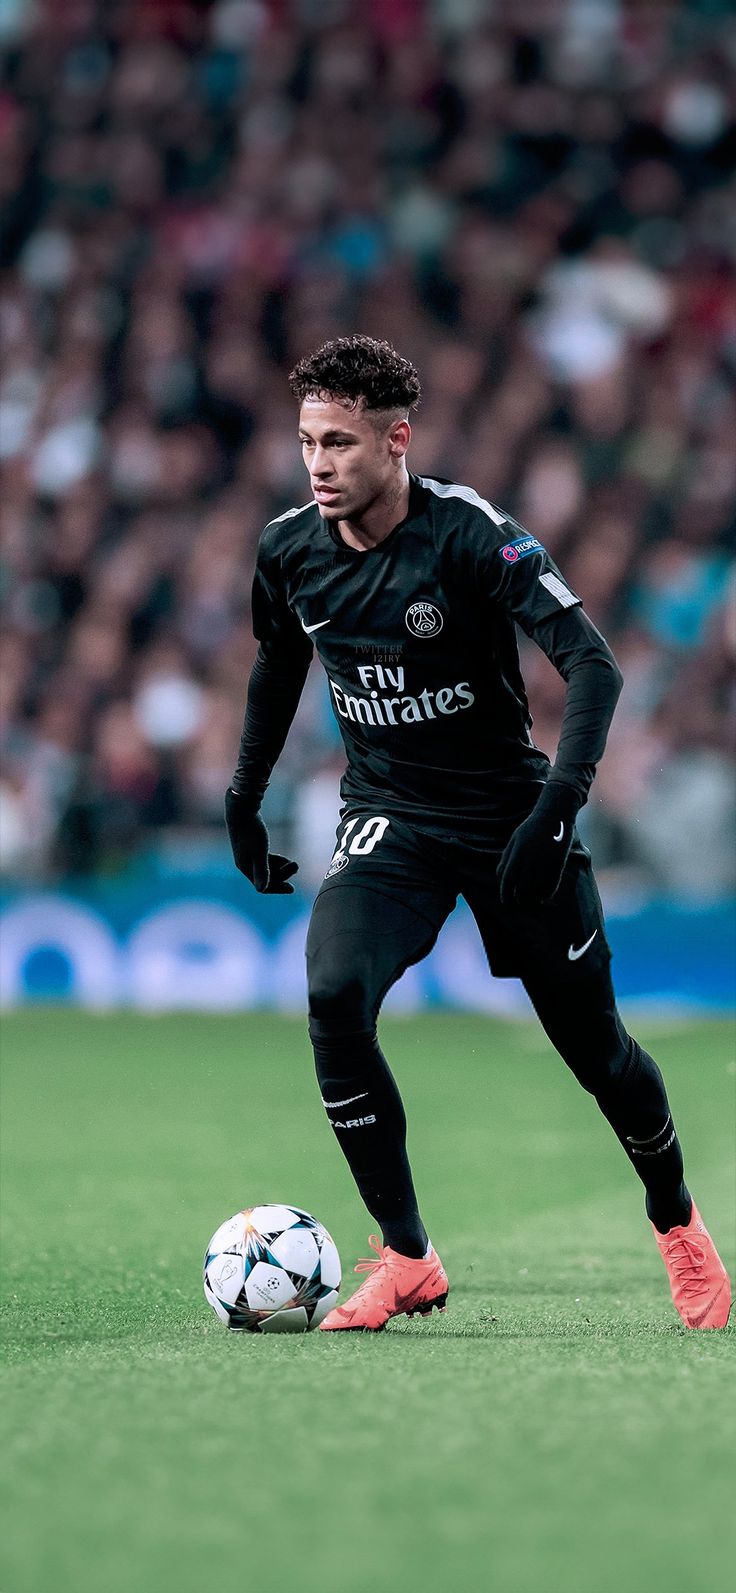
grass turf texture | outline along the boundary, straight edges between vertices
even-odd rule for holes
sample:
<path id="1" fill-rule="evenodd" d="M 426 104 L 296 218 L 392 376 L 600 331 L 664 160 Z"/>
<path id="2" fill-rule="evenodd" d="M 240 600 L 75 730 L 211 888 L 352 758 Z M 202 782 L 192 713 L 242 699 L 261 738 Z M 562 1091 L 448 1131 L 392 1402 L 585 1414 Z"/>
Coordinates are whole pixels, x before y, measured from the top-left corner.
<path id="1" fill-rule="evenodd" d="M 308 1207 L 330 1227 L 342 1253 L 346 1293 L 370 1227 L 319 1107 L 303 1024 L 274 1017 L 97 1017 L 39 1010 L 4 1018 L 4 1496 L 3 1593 L 199 1593 L 202 1588 L 256 1587 L 263 1593 L 387 1593 L 460 1587 L 534 1593 L 695 1593 L 728 1580 L 734 1333 L 688 1335 L 673 1312 L 636 1179 L 596 1110 L 532 1026 L 445 1015 L 382 1024 L 382 1039 L 403 1087 L 423 1213 L 452 1280 L 447 1316 L 394 1323 L 383 1335 L 264 1338 L 226 1333 L 201 1297 L 200 1259 L 210 1232 L 239 1205 L 281 1199 Z M 698 1202 L 732 1265 L 732 1037 L 728 1025 L 711 1023 L 646 1036 L 665 1071 Z"/>

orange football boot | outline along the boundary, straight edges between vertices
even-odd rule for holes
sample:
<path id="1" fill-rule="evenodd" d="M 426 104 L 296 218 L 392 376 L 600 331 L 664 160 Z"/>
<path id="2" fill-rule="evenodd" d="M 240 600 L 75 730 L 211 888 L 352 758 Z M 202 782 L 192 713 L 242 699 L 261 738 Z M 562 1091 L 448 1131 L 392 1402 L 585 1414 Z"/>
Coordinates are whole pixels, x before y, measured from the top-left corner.
<path id="1" fill-rule="evenodd" d="M 447 1276 L 433 1247 L 427 1258 L 409 1258 L 380 1243 L 378 1236 L 372 1235 L 368 1241 L 378 1260 L 360 1260 L 354 1270 L 369 1275 L 345 1304 L 334 1308 L 320 1325 L 320 1331 L 350 1330 L 381 1331 L 391 1317 L 402 1315 L 429 1315 L 434 1307 L 444 1312 L 449 1288 Z"/>
<path id="2" fill-rule="evenodd" d="M 694 1202 L 690 1222 L 673 1228 L 663 1234 L 653 1227 L 655 1239 L 668 1273 L 673 1302 L 685 1325 L 691 1329 L 718 1329 L 726 1326 L 731 1306 L 731 1289 L 728 1275 Z"/>

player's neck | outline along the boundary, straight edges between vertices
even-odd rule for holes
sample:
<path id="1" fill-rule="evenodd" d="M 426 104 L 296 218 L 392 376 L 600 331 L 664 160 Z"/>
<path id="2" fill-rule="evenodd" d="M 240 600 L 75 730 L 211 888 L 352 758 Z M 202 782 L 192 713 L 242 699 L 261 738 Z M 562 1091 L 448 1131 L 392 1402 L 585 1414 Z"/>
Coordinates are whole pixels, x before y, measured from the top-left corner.
<path id="1" fill-rule="evenodd" d="M 362 515 L 338 521 L 338 529 L 341 540 L 350 547 L 359 551 L 367 551 L 379 545 L 405 519 L 409 509 L 410 483 L 408 472 L 404 470 L 390 490 L 375 500 Z"/>

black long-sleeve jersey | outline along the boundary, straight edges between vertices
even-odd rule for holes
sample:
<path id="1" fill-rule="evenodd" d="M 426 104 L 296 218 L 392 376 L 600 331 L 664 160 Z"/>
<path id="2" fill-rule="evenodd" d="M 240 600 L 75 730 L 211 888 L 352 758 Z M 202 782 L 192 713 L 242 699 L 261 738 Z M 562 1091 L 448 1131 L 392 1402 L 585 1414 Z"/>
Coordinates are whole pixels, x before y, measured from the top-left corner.
<path id="1" fill-rule="evenodd" d="M 297 707 L 315 645 L 327 676 L 331 703 L 345 746 L 348 766 L 340 788 L 346 803 L 405 817 L 426 830 L 475 832 L 502 840 L 533 805 L 550 772 L 548 759 L 533 743 L 529 709 L 519 663 L 515 621 L 536 641 L 569 684 L 554 779 L 573 787 L 584 802 L 601 753 L 622 681 L 611 653 L 541 544 L 513 519 L 463 485 L 411 475 L 408 514 L 377 547 L 363 552 L 347 546 L 314 504 L 288 512 L 266 526 L 259 544 L 252 603 L 254 633 L 261 644 L 252 675 L 234 788 L 259 802 Z"/>

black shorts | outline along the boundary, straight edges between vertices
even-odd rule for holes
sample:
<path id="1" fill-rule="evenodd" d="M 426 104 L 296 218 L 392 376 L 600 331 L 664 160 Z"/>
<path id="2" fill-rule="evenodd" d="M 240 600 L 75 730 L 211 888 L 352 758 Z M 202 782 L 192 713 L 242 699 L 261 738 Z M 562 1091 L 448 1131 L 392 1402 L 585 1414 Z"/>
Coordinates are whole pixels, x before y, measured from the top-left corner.
<path id="1" fill-rule="evenodd" d="M 307 959 L 313 962 L 329 941 L 332 954 L 372 958 L 375 990 L 380 999 L 405 969 L 428 954 L 460 895 L 465 899 L 476 921 L 492 973 L 499 978 L 518 977 L 528 985 L 541 981 L 570 984 L 609 967 L 610 956 L 601 904 L 588 852 L 576 838 L 558 891 L 550 903 L 533 909 L 501 906 L 496 870 L 501 855 L 459 835 L 442 838 L 424 833 L 401 820 L 366 809 L 350 809 L 338 825 L 336 849 L 315 902 L 307 943 Z"/>

